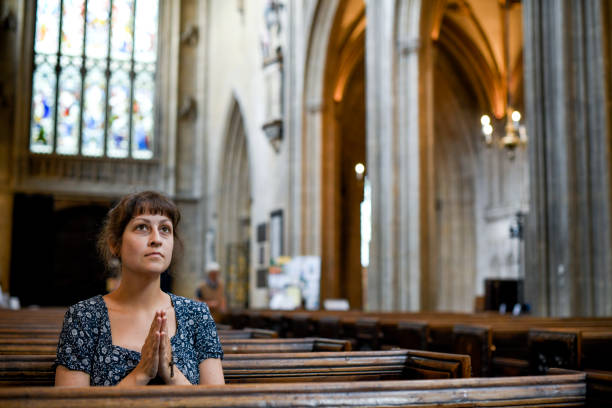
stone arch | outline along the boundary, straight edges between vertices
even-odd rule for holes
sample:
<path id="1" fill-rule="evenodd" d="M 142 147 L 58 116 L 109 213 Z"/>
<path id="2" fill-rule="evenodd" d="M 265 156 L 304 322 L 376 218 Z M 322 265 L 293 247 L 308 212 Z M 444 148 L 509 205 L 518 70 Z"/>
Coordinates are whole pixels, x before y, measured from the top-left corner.
<path id="1" fill-rule="evenodd" d="M 361 0 L 320 1 L 314 12 L 307 50 L 304 91 L 303 180 L 302 222 L 303 232 L 302 253 L 320 255 L 322 259 L 321 299 L 337 297 L 349 298 L 351 306 L 361 307 L 362 301 L 361 269 L 358 255 L 359 245 L 345 245 L 346 223 L 355 224 L 354 217 L 347 217 L 342 209 L 347 199 L 340 191 L 346 187 L 342 169 L 343 158 L 340 153 L 344 138 L 340 118 L 347 84 L 355 80 L 355 72 L 360 72 L 364 78 L 365 26 L 365 3 Z M 352 262 L 349 272 L 344 272 L 347 265 L 345 253 L 350 253 Z M 363 102 L 363 128 L 360 136 L 365 140 L 365 106 Z M 350 235 L 359 242 L 359 232 Z M 365 160 L 365 144 L 362 152 Z M 364 79 L 360 79 L 362 90 Z M 359 198 L 353 195 L 353 201 Z"/>
<path id="2" fill-rule="evenodd" d="M 361 262 L 360 204 L 363 200 L 363 182 L 355 178 L 354 167 L 358 161 L 366 165 L 365 102 L 365 4 L 363 0 L 340 0 L 330 35 L 323 91 L 323 98 L 326 109 L 323 119 L 322 146 L 322 177 L 324 181 L 322 188 L 321 219 L 322 239 L 322 276 L 324 280 L 321 290 L 321 298 L 347 298 L 352 308 L 361 308 L 363 302 L 362 287 L 363 280 Z"/>
<path id="3" fill-rule="evenodd" d="M 314 12 L 306 53 L 304 78 L 303 125 L 302 182 L 303 188 L 301 214 L 302 236 L 300 253 L 310 255 L 321 255 L 321 213 L 322 191 L 321 181 L 322 173 L 322 135 L 324 131 L 325 116 L 329 114 L 329 107 L 324 104 L 323 92 L 326 64 L 330 35 L 335 15 L 339 4 L 339 0 L 319 1 Z"/>
<path id="4" fill-rule="evenodd" d="M 249 247 L 250 231 L 251 191 L 250 168 L 248 150 L 248 142 L 246 133 L 244 115 L 235 96 L 230 105 L 219 164 L 217 213 L 218 217 L 218 226 L 216 255 L 224 275 L 229 307 L 246 307 L 248 298 L 249 270 Z"/>

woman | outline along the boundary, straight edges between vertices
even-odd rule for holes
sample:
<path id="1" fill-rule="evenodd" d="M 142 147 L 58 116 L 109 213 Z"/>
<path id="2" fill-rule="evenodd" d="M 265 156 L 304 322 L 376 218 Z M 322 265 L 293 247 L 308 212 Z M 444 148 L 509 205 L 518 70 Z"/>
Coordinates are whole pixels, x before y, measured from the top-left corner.
<path id="1" fill-rule="evenodd" d="M 117 289 L 103 297 L 99 295 L 72 305 L 66 313 L 57 351 L 55 386 L 116 385 L 120 386 L 143 385 L 151 383 L 179 384 L 224 384 L 221 360 L 223 353 L 207 304 L 163 292 L 160 288 L 160 276 L 172 263 L 181 242 L 176 232 L 180 217 L 178 209 L 172 201 L 159 193 L 147 191 L 126 196 L 109 213 L 98 243 L 99 248 L 108 265 L 120 263 L 121 281 Z"/>

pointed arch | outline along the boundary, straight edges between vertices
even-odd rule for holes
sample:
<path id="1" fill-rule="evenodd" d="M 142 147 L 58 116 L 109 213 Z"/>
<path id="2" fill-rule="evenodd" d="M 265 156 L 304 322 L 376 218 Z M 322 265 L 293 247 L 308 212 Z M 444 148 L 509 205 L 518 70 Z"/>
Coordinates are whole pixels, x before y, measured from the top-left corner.
<path id="1" fill-rule="evenodd" d="M 328 1 L 319 1 L 314 13 L 307 49 L 304 85 L 303 137 L 302 176 L 302 205 L 301 210 L 302 228 L 301 253 L 311 255 L 321 255 L 321 214 L 322 190 L 321 182 L 322 174 L 322 149 L 321 142 L 325 116 L 329 113 L 323 97 L 326 62 L 332 26 L 340 0 L 330 0 Z"/>
<path id="2" fill-rule="evenodd" d="M 219 163 L 218 201 L 217 205 L 218 213 L 217 258 L 225 275 L 226 289 L 229 307 L 246 307 L 248 298 L 249 270 L 249 253 L 251 194 L 250 167 L 248 153 L 248 145 L 244 118 L 238 100 L 234 97 L 230 105 L 221 156 Z"/>
<path id="3" fill-rule="evenodd" d="M 346 216 L 347 211 L 343 211 L 348 198 L 340 193 L 343 187 L 342 164 L 345 159 L 341 154 L 343 139 L 341 135 L 349 129 L 343 129 L 339 122 L 341 108 L 347 106 L 344 100 L 346 84 L 355 79 L 355 72 L 363 72 L 365 44 L 365 3 L 361 0 L 319 1 L 314 12 L 308 44 L 304 82 L 303 140 L 302 173 L 303 177 L 302 224 L 303 232 L 302 253 L 322 256 L 321 299 L 337 297 L 351 298 L 351 306 L 360 307 L 362 303 L 361 274 L 358 255 L 359 245 L 343 245 L 342 231 L 354 223 L 354 217 Z M 346 252 L 351 253 L 351 271 L 346 272 Z M 365 139 L 365 124 L 362 134 Z M 342 284 L 350 280 L 351 285 Z M 365 107 L 363 119 L 365 123 Z"/>

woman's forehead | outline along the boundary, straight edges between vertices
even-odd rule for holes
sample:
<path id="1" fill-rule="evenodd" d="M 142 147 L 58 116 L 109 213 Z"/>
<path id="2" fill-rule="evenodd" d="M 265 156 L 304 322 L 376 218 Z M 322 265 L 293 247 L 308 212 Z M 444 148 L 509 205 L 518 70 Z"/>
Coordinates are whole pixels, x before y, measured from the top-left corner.
<path id="1" fill-rule="evenodd" d="M 131 220 L 132 221 L 139 220 L 143 220 L 152 222 L 153 221 L 158 222 L 162 222 L 166 221 L 171 222 L 171 220 L 167 215 L 163 214 L 156 214 L 148 212 L 144 212 L 144 213 L 134 215 Z"/>

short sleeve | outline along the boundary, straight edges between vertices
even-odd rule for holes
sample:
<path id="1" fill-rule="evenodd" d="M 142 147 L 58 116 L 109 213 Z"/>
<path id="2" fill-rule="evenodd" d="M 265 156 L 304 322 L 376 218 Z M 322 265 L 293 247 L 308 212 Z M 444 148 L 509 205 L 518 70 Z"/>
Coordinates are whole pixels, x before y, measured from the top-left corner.
<path id="1" fill-rule="evenodd" d="M 205 303 L 200 303 L 199 312 L 197 317 L 196 348 L 198 363 L 209 358 L 223 358 L 223 352 L 221 344 L 219 340 L 215 324 L 208 307 Z"/>
<path id="2" fill-rule="evenodd" d="M 88 317 L 92 316 L 90 312 L 84 309 L 77 304 L 69 308 L 65 315 L 62 330 L 60 334 L 57 350 L 57 354 L 54 367 L 61 365 L 71 370 L 82 371 L 91 375 L 92 371 L 94 343 L 91 334 L 91 323 Z"/>

